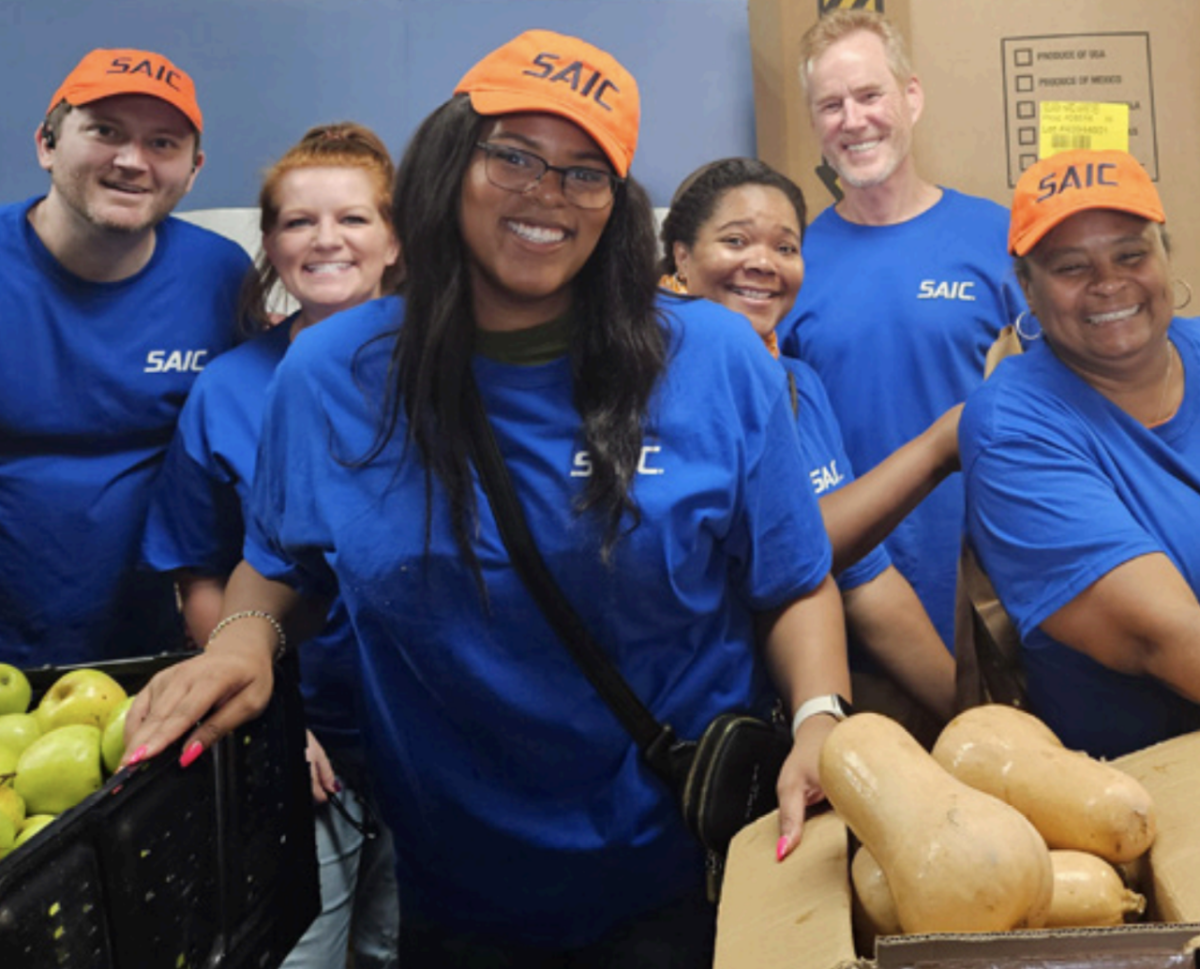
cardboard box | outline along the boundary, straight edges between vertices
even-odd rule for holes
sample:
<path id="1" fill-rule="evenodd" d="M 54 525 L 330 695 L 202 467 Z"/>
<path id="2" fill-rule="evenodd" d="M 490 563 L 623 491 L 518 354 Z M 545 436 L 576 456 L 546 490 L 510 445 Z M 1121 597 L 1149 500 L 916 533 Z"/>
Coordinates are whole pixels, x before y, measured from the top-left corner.
<path id="1" fill-rule="evenodd" d="M 1129 150 L 1146 167 L 1162 195 L 1173 243 L 1175 269 L 1180 277 L 1200 287 L 1200 199 L 1193 191 L 1200 140 L 1200 6 L 1195 0 L 1156 0 L 1151 4 L 1120 0 L 1007 0 L 989 3 L 942 0 L 855 0 L 853 6 L 881 9 L 904 33 L 927 100 L 914 134 L 914 150 L 920 172 L 934 182 L 1010 205 L 1017 177 L 1037 156 L 1043 101 L 1129 104 Z M 813 216 L 839 196 L 833 172 L 822 168 L 798 82 L 798 40 L 824 9 L 851 5 L 850 0 L 748 0 L 759 157 L 795 178 L 803 190 Z"/>
<path id="2" fill-rule="evenodd" d="M 934 967 L 1052 964 L 1061 969 L 1073 966 L 1196 966 L 1194 948 L 1200 944 L 1200 814 L 1195 807 L 1195 792 L 1200 789 L 1200 732 L 1159 744 L 1113 762 L 1143 783 L 1155 801 L 1159 836 L 1138 871 L 1138 888 L 1149 897 L 1148 922 L 1104 929 L 1036 930 L 1005 933 L 881 937 L 872 953 L 856 950 L 849 876 L 849 832 L 838 817 L 828 812 L 809 819 L 797 851 L 783 864 L 775 862 L 774 847 L 779 832 L 776 812 L 747 827 L 733 841 L 728 858 L 718 920 L 715 969 L 844 969 L 849 966 L 895 967 L 921 965 Z"/>

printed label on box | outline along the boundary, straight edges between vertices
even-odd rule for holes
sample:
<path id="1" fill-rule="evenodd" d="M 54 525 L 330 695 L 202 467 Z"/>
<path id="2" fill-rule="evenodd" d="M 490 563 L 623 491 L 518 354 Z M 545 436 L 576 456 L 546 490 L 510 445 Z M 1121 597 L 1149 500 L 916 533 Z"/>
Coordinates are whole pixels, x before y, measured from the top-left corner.
<path id="1" fill-rule="evenodd" d="M 1157 141 L 1150 64 L 1150 37 L 1146 32 L 1056 35 L 1037 37 L 1003 38 L 1002 45 L 1009 187 L 1014 187 L 1018 178 L 1045 150 L 1042 138 L 1049 120 L 1040 116 L 1045 102 L 1070 103 L 1078 107 L 1087 101 L 1094 107 L 1126 106 L 1128 112 L 1127 150 L 1139 160 L 1154 181 L 1158 179 Z M 1073 148 L 1113 148 L 1111 127 L 1102 122 L 1089 122 L 1058 132 Z"/>
<path id="2" fill-rule="evenodd" d="M 1043 158 L 1061 151 L 1075 149 L 1112 150 L 1129 151 L 1129 106 L 1123 103 L 1111 104 L 1092 102 L 1058 101 L 1042 101 L 1039 110 L 1039 156 Z"/>

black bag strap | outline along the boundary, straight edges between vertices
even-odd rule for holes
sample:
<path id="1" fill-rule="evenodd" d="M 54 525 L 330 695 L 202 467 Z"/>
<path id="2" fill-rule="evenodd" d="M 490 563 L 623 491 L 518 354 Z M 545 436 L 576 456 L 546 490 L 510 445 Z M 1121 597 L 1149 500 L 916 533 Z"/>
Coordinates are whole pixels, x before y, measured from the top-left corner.
<path id="1" fill-rule="evenodd" d="M 680 743 L 672 727 L 659 722 L 633 691 L 609 656 L 593 638 L 550 573 L 530 533 L 506 465 L 474 382 L 469 381 L 466 393 L 466 410 L 471 454 L 513 566 L 561 642 L 640 749 L 650 767 L 672 787 L 680 783 L 680 755 L 687 745 Z"/>

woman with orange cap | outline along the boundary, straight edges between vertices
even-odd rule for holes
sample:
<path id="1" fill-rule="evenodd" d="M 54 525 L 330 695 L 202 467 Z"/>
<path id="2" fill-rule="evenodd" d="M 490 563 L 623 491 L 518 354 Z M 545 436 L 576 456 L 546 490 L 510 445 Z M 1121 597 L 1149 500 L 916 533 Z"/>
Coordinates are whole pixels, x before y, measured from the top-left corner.
<path id="1" fill-rule="evenodd" d="M 560 641 L 515 571 L 471 459 L 469 423 L 480 400 L 537 547 L 570 604 L 652 715 L 692 739 L 719 713 L 737 709 L 766 713 L 772 702 L 768 673 L 798 723 L 779 781 L 781 857 L 799 840 L 806 805 L 821 797 L 816 758 L 849 688 L 839 596 L 829 574 L 831 554 L 813 494 L 773 484 L 803 474 L 794 435 L 784 376 L 746 326 L 730 326 L 726 309 L 658 294 L 653 216 L 646 194 L 628 174 L 640 124 L 637 83 L 611 56 L 573 37 L 531 30 L 483 58 L 417 130 L 399 168 L 393 205 L 408 274 L 402 297 L 367 303 L 299 336 L 280 367 L 268 406 L 243 563 L 227 585 L 220 628 L 203 655 L 160 674 L 130 710 L 128 758 L 139 761 L 185 733 L 185 766 L 218 736 L 262 709 L 271 689 L 271 658 L 302 594 L 340 592 L 356 631 L 364 677 L 365 735 L 384 819 L 396 835 L 403 966 L 711 966 L 714 918 L 704 890 L 703 853 L 682 822 L 678 803 Z"/>
<path id="2" fill-rule="evenodd" d="M 1120 151 L 1068 151 L 1041 160 L 1023 174 L 1015 190 L 1009 242 L 1031 317 L 1017 322 L 1025 339 L 1041 337 L 1027 352 L 1004 361 L 985 385 L 968 399 L 960 429 L 969 541 L 1021 635 L 1030 707 L 1067 745 L 1100 756 L 1115 756 L 1200 727 L 1200 603 L 1200 399 L 1188 392 L 1189 376 L 1200 372 L 1200 330 L 1195 321 L 1176 318 L 1163 207 L 1152 181 L 1136 159 Z"/>

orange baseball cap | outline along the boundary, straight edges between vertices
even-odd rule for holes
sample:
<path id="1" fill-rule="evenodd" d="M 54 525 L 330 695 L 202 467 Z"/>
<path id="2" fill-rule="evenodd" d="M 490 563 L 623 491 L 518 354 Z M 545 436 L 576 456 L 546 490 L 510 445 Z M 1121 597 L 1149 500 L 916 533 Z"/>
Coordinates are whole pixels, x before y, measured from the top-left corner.
<path id="1" fill-rule="evenodd" d="M 87 54 L 63 81 L 51 100 L 47 114 L 64 101 L 74 106 L 82 106 L 109 96 L 128 94 L 150 95 L 171 104 L 185 115 L 199 133 L 203 128 L 202 115 L 196 99 L 194 82 L 188 75 L 163 56 L 152 52 L 129 49 L 96 49 Z"/>
<path id="2" fill-rule="evenodd" d="M 529 30 L 481 59 L 459 82 L 453 94 L 468 94 L 473 108 L 481 115 L 490 116 L 522 112 L 544 112 L 557 115 L 577 124 L 599 144 L 620 177 L 627 175 L 637 145 L 641 103 L 636 81 L 611 55 L 579 39 L 545 30 Z"/>
<path id="3" fill-rule="evenodd" d="M 1041 159 L 1022 174 L 1015 189 L 1010 221 L 1009 252 L 1016 256 L 1024 256 L 1051 230 L 1077 212 L 1093 209 L 1110 209 L 1130 213 L 1158 223 L 1165 223 L 1165 213 L 1158 193 L 1150 177 L 1138 161 L 1126 152 L 1117 150 L 1069 150 Z"/>

